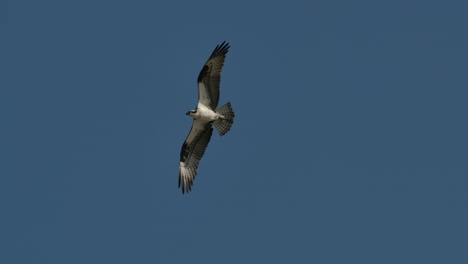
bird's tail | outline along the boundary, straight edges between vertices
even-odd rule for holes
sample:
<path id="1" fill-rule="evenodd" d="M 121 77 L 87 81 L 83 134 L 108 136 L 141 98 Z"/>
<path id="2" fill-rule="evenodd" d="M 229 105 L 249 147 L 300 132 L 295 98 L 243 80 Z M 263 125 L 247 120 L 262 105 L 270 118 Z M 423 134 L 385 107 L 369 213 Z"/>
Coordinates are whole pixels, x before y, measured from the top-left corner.
<path id="1" fill-rule="evenodd" d="M 221 107 L 215 110 L 215 112 L 221 115 L 218 119 L 213 122 L 214 125 L 220 135 L 221 136 L 222 136 L 227 133 L 230 129 L 233 123 L 235 115 L 233 111 L 230 103 L 229 102 L 227 103 Z"/>

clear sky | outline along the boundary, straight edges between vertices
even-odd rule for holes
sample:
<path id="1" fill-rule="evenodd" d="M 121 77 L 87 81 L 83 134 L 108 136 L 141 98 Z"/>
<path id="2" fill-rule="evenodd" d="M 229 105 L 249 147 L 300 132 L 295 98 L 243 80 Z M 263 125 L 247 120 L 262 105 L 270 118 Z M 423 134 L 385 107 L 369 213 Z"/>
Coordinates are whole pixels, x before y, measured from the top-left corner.
<path id="1" fill-rule="evenodd" d="M 96 263 L 425 263 L 468 263 L 468 1 L 166 1 L 141 2 L 87 1 L 59 1 L 49 2 L 1 1 L 0 12 L 0 263 L 50 263 L 55 264 Z M 196 106 L 198 73 L 216 45 L 225 40 L 231 43 L 222 76 L 220 106 L 230 100 L 237 116 L 231 131 L 224 137 L 214 134 L 200 167 L 191 193 L 183 195 L 177 186 L 180 149 L 193 121 L 184 114 Z"/>

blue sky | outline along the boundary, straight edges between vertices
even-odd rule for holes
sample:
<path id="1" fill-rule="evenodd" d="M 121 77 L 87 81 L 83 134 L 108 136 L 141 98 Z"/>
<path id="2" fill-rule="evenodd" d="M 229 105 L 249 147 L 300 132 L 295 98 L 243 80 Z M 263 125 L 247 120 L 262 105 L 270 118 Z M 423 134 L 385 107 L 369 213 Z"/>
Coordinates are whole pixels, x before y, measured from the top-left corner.
<path id="1" fill-rule="evenodd" d="M 0 156 L 0 263 L 391 263 L 468 263 L 468 119 L 468 34 L 468 3 L 461 1 L 174 1 L 161 2 L 59 1 L 49 2 L 1 1 L 0 6 Z M 236 113 L 235 125 L 225 137 L 214 135 L 203 159 L 191 193 L 183 196 L 177 185 L 180 148 L 191 127 L 191 119 L 184 114 L 197 104 L 196 76 L 215 46 L 225 40 L 231 43 L 222 76 L 220 105 L 230 101 Z"/>

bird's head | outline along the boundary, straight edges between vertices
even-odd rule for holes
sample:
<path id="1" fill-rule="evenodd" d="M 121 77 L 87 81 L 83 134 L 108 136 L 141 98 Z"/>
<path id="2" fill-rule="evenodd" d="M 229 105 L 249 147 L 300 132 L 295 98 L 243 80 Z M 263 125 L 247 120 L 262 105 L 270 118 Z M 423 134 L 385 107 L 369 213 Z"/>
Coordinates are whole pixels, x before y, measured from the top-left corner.
<path id="1" fill-rule="evenodd" d="M 197 113 L 197 110 L 191 110 L 187 112 L 186 115 L 192 116 L 193 118 L 193 115 Z"/>

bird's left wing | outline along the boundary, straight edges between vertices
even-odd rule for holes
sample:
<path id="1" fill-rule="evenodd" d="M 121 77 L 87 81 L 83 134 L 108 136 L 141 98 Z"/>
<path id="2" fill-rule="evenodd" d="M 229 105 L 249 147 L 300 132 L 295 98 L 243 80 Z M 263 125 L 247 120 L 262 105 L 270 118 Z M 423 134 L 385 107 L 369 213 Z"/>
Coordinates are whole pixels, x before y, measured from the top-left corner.
<path id="1" fill-rule="evenodd" d="M 211 137 L 213 129 L 211 123 L 204 123 L 198 120 L 194 120 L 191 130 L 184 143 L 181 150 L 180 156 L 179 179 L 179 186 L 182 190 L 183 193 L 190 191 L 193 184 L 194 179 L 197 174 L 197 169 L 200 161 L 205 152 Z"/>
<path id="2" fill-rule="evenodd" d="M 226 55 L 229 49 L 229 43 L 224 42 L 216 46 L 216 47 L 202 69 L 198 77 L 198 81 L 199 95 L 198 103 L 215 110 L 218 104 L 219 100 L 219 91 L 220 87 L 221 73 L 224 63 Z"/>

